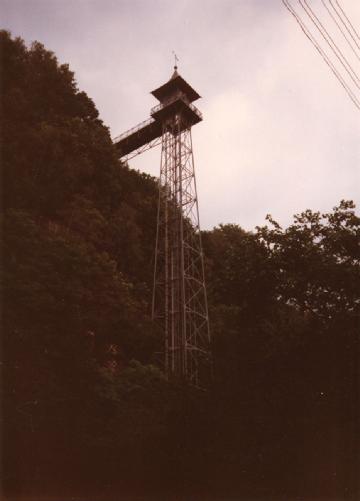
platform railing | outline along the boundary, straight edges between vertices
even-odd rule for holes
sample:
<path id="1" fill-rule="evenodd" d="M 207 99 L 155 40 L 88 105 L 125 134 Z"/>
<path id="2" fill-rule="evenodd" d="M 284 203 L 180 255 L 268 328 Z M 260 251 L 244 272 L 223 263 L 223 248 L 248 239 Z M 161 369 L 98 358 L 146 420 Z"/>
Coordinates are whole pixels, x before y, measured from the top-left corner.
<path id="1" fill-rule="evenodd" d="M 138 124 L 132 128 L 117 136 L 113 139 L 113 143 L 114 143 L 118 142 L 135 133 L 141 129 L 155 122 L 154 118 L 150 118 Z"/>
<path id="2" fill-rule="evenodd" d="M 188 106 L 198 115 L 201 120 L 203 118 L 202 113 L 191 103 L 189 103 L 185 96 L 184 97 L 182 94 L 178 94 L 171 99 L 152 108 L 150 113 L 151 115 L 152 116 L 162 109 L 166 108 L 166 107 L 174 102 L 178 101 L 180 99 Z"/>
<path id="3" fill-rule="evenodd" d="M 181 94 L 178 94 L 165 103 L 162 103 L 152 108 L 150 113 L 152 116 L 159 111 L 164 108 L 176 101 L 180 99 L 188 106 L 192 109 L 197 116 L 202 120 L 202 113 L 191 103 L 189 103 L 185 96 Z M 144 128 L 150 125 L 156 121 L 153 117 L 138 124 L 132 128 L 117 136 L 113 139 L 113 143 L 117 143 Z"/>

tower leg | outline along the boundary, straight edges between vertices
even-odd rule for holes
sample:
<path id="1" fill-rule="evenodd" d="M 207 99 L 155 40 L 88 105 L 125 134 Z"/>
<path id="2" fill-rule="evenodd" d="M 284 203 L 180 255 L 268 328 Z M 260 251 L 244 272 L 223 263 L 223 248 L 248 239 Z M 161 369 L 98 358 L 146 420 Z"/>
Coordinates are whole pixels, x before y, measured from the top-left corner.
<path id="1" fill-rule="evenodd" d="M 196 386 L 206 387 L 211 379 L 211 359 L 209 323 L 198 205 L 191 134 L 191 128 L 186 126 L 181 116 L 177 116 L 163 124 L 161 164 L 159 183 L 159 198 L 152 311 L 153 319 L 161 323 L 164 332 L 165 370 L 168 376 L 183 379 Z"/>

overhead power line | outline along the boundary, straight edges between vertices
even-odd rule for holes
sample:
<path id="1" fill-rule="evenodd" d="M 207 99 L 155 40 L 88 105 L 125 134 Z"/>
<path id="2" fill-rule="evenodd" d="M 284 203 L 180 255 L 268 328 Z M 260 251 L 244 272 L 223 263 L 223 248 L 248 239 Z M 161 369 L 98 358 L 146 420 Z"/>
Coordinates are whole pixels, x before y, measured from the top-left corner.
<path id="1" fill-rule="evenodd" d="M 341 33 L 351 49 L 356 57 L 359 61 L 360 63 L 360 57 L 356 50 L 354 48 L 352 44 L 344 31 L 341 26 L 336 19 L 332 13 L 329 8 L 326 4 L 325 0 L 321 0 L 324 7 L 327 11 L 329 15 L 338 28 Z"/>
<path id="2" fill-rule="evenodd" d="M 355 32 L 355 38 L 352 32 L 349 28 L 347 24 L 343 19 L 341 15 L 334 5 L 332 1 L 333 0 L 329 0 L 329 2 L 335 13 L 350 35 L 358 49 L 360 50 L 360 46 L 357 40 L 357 39 L 360 41 L 359 37 L 353 27 L 353 31 Z M 341 8 L 338 2 L 336 2 L 340 9 L 344 14 L 346 19 L 347 18 L 344 12 Z M 351 22 L 349 20 L 350 25 L 352 26 Z"/>
<path id="3" fill-rule="evenodd" d="M 338 1 L 339 0 L 335 0 L 342 13 L 351 27 L 353 31 L 360 42 L 360 37 L 359 35 L 352 24 L 348 17 L 345 13 L 341 6 L 340 5 Z"/>
<path id="4" fill-rule="evenodd" d="M 360 102 L 356 96 L 342 76 L 336 68 L 330 59 L 321 47 L 306 25 L 301 18 L 293 8 L 288 0 L 282 0 L 283 4 L 295 19 L 301 29 L 305 35 L 310 41 L 315 48 L 319 53 L 332 72 L 346 92 L 356 107 L 360 110 Z"/>
<path id="5" fill-rule="evenodd" d="M 358 89 L 360 89 L 360 80 L 356 73 L 351 66 L 341 50 L 339 48 L 334 40 L 311 8 L 306 0 L 297 0 L 305 12 L 316 27 L 321 35 L 324 39 L 348 74 Z"/>

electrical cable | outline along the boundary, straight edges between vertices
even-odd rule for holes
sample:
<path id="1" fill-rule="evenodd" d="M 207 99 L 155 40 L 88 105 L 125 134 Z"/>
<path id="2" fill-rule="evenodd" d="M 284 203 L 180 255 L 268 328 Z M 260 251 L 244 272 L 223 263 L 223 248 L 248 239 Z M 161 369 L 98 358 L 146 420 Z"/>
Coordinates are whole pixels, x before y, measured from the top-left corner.
<path id="1" fill-rule="evenodd" d="M 347 25 L 337 10 L 332 1 L 333 0 L 329 0 L 329 3 L 333 9 L 337 16 L 348 32 L 353 40 L 358 49 L 360 50 L 360 46 L 357 41 L 354 37 L 352 33 L 349 29 Z M 338 3 L 339 7 L 341 6 Z"/>
<path id="2" fill-rule="evenodd" d="M 331 36 L 321 22 L 314 12 L 308 4 L 307 0 L 297 0 L 310 19 L 316 27 L 337 58 L 345 69 L 348 74 L 358 89 L 360 90 L 360 80 L 356 73 L 351 66 L 346 58 L 336 44 Z M 326 35 L 325 37 L 324 32 Z"/>
<path id="3" fill-rule="evenodd" d="M 343 78 L 336 69 L 331 61 L 326 54 L 322 49 L 316 40 L 312 35 L 304 23 L 287 0 L 282 0 L 283 4 L 295 19 L 298 24 L 305 35 L 310 41 L 321 56 L 341 85 L 347 93 L 350 98 L 355 106 L 360 110 L 360 102 L 349 87 Z"/>
<path id="4" fill-rule="evenodd" d="M 340 5 L 338 1 L 339 0 L 335 0 L 342 13 L 348 22 L 358 39 L 360 40 L 360 36 L 359 35 L 352 24 L 348 17 L 345 13 L 341 6 Z"/>
<path id="5" fill-rule="evenodd" d="M 323 5 L 327 11 L 329 15 L 332 19 L 340 31 L 350 47 L 354 54 L 360 62 L 360 58 L 350 41 L 332 13 L 331 12 L 327 5 L 326 6 L 325 0 L 321 0 Z"/>

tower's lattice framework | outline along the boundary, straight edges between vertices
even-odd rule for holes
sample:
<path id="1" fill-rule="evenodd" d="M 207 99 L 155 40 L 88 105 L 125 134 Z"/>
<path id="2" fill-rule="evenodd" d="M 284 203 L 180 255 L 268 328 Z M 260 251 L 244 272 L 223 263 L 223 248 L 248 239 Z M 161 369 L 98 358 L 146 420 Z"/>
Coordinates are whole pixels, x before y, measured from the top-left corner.
<path id="1" fill-rule="evenodd" d="M 212 371 L 209 322 L 198 206 L 191 132 L 191 127 L 202 120 L 202 115 L 192 103 L 201 96 L 178 74 L 176 66 L 171 80 L 151 93 L 161 102 L 151 112 L 151 119 L 115 139 L 115 144 L 118 148 L 121 156 L 133 156 L 161 142 L 162 146 L 159 185 L 159 198 L 157 224 L 152 311 L 153 319 L 161 324 L 164 334 L 164 360 L 165 370 L 168 376 L 183 379 L 199 387 L 205 387 L 210 381 Z"/>

